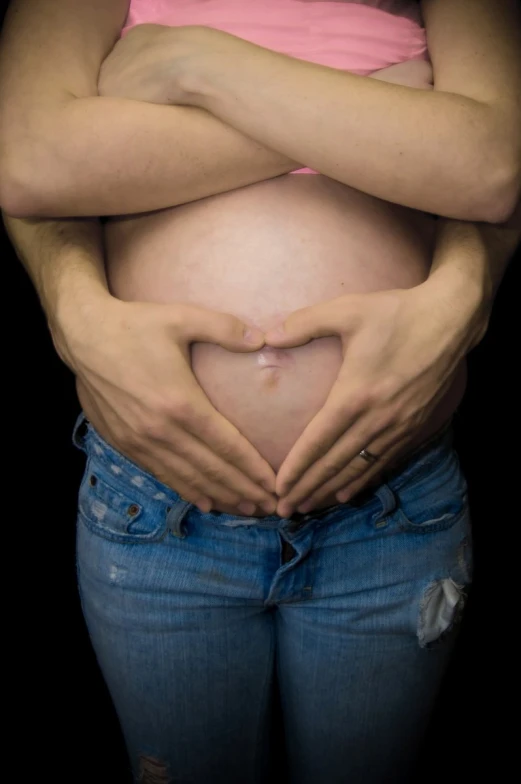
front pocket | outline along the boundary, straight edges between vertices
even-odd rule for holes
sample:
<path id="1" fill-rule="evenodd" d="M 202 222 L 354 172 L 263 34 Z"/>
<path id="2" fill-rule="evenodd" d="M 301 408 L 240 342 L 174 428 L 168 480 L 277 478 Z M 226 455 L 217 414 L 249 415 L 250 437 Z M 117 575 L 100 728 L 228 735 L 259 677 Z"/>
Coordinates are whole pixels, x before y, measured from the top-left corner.
<path id="1" fill-rule="evenodd" d="M 459 521 L 462 516 L 468 513 L 468 499 L 465 491 L 458 493 L 452 488 L 441 488 L 435 493 L 428 493 L 423 497 L 416 497 L 412 499 L 401 499 L 396 514 L 398 525 L 403 530 L 418 533 L 427 533 L 449 529 Z"/>
<path id="2" fill-rule="evenodd" d="M 117 487 L 108 481 L 104 469 L 89 458 L 79 492 L 79 513 L 81 518 L 92 531 L 114 541 L 125 543 L 133 543 L 158 541 L 164 537 L 167 530 L 165 505 L 149 498 L 138 490 L 121 482 Z"/>
<path id="3" fill-rule="evenodd" d="M 419 466 L 420 470 L 411 472 L 404 483 L 398 488 L 394 489 L 397 505 L 394 518 L 401 530 L 422 534 L 445 530 L 455 525 L 468 511 L 467 486 L 456 453 L 450 448 L 441 450 Z"/>

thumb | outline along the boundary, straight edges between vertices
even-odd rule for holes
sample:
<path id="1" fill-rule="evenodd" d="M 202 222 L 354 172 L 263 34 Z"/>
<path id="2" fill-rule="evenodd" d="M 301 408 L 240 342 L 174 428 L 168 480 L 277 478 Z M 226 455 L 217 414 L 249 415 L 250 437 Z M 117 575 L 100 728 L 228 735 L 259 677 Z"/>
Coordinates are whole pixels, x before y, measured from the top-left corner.
<path id="1" fill-rule="evenodd" d="M 346 331 L 349 314 L 347 307 L 338 300 L 333 300 L 297 310 L 291 314 L 277 327 L 268 331 L 265 335 L 265 344 L 275 347 L 293 347 L 305 344 L 315 338 L 335 336 Z"/>
<path id="2" fill-rule="evenodd" d="M 240 319 L 230 314 L 192 305 L 181 305 L 176 311 L 176 321 L 180 332 L 185 342 L 206 342 L 219 345 L 230 351 L 239 352 L 245 352 L 259 350 L 264 344 L 264 335 L 262 331 L 245 323 Z"/>

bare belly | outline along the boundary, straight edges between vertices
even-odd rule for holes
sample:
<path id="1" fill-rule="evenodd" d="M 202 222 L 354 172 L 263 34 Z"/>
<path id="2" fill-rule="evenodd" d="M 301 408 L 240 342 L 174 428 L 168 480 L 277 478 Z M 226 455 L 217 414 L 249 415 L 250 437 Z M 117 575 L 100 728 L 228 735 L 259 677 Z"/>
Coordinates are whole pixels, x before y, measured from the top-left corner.
<path id="1" fill-rule="evenodd" d="M 413 287 L 426 279 L 431 262 L 434 230 L 432 219 L 421 213 L 383 202 L 319 175 L 288 175 L 179 207 L 135 217 L 112 219 L 106 225 L 107 272 L 112 293 L 121 299 L 168 303 L 188 302 L 233 314 L 265 330 L 294 310 L 349 293 Z M 199 343 L 192 346 L 192 366 L 197 379 L 214 406 L 235 425 L 277 470 L 300 434 L 325 401 L 343 362 L 339 338 L 320 338 L 304 346 L 282 351 L 264 349 L 248 354 L 232 353 L 215 345 Z M 465 373 L 465 368 L 418 438 L 420 442 L 441 427 L 460 402 L 464 389 Z"/>

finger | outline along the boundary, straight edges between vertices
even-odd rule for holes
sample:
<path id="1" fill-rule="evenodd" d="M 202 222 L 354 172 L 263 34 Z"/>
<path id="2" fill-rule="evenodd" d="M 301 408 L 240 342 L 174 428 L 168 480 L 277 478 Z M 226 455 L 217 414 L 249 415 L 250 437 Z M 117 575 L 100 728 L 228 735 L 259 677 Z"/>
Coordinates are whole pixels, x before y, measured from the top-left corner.
<path id="1" fill-rule="evenodd" d="M 361 487 L 365 486 L 375 476 L 383 473 L 392 462 L 396 454 L 404 454 L 411 440 L 409 436 L 394 432 L 391 436 L 389 431 L 384 438 L 372 442 L 368 451 L 379 457 L 373 462 L 368 462 L 358 453 L 345 466 L 338 474 L 321 486 L 315 489 L 307 499 L 297 504 L 297 510 L 302 513 L 307 513 L 321 504 L 327 499 L 335 495 L 337 501 L 344 504 L 351 496 L 347 486 L 356 483 Z"/>
<path id="2" fill-rule="evenodd" d="M 382 474 L 387 467 L 391 466 L 398 459 L 405 455 L 407 446 L 410 442 L 406 439 L 396 443 L 394 447 L 390 448 L 386 457 L 385 462 L 381 465 L 375 464 L 362 473 L 355 477 L 351 477 L 348 481 L 348 485 L 337 492 L 337 500 L 341 503 L 346 503 L 351 500 L 377 477 Z"/>
<path id="3" fill-rule="evenodd" d="M 278 506 L 278 514 L 282 509 L 287 517 L 288 510 L 298 508 L 301 512 L 301 505 L 316 500 L 316 493 L 319 488 L 326 485 L 330 488 L 334 485 L 336 479 L 354 459 L 362 461 L 358 455 L 362 448 L 366 448 L 368 443 L 374 444 L 378 438 L 382 439 L 387 430 L 391 427 L 390 422 L 387 426 L 380 424 L 376 427 L 369 412 L 366 416 L 359 417 L 352 426 L 347 425 L 332 444 L 323 445 L 316 459 L 286 494 L 278 491 L 281 501 Z"/>
<path id="4" fill-rule="evenodd" d="M 122 454 L 141 468 L 175 491 L 185 500 L 195 505 L 204 513 L 209 512 L 213 505 L 211 500 L 206 494 L 187 484 L 181 478 L 176 477 L 173 482 L 162 475 L 162 469 L 154 468 L 154 461 L 147 462 L 146 456 L 142 460 L 138 454 L 134 454 L 123 445 L 118 443 L 118 439 L 113 438 L 112 433 L 114 429 L 96 402 L 95 398 L 88 390 L 84 384 L 77 384 L 81 404 L 86 416 L 103 440 L 118 452 Z M 121 421 L 117 424 L 121 429 Z"/>
<path id="5" fill-rule="evenodd" d="M 215 500 L 219 500 L 221 504 L 236 505 L 249 500 L 271 514 L 276 508 L 275 498 L 248 477 L 240 470 L 222 458 L 196 437 L 184 430 L 171 434 L 172 441 L 163 439 L 161 453 L 165 468 L 170 466 L 189 483 L 197 487 Z M 175 452 L 172 451 L 171 443 L 175 444 Z M 187 468 L 183 474 L 181 467 Z"/>
<path id="6" fill-rule="evenodd" d="M 216 311 L 193 305 L 181 305 L 176 305 L 173 311 L 175 323 L 186 342 L 207 342 L 219 345 L 230 351 L 239 352 L 250 352 L 260 349 L 264 343 L 264 333 L 260 330 L 247 324 L 233 315 Z"/>
<path id="7" fill-rule="evenodd" d="M 353 424 L 360 415 L 359 403 L 355 400 L 351 407 L 347 407 L 344 401 L 350 395 L 344 390 L 340 394 L 340 385 L 336 381 L 323 407 L 315 416 L 307 426 L 288 454 L 278 472 L 276 483 L 276 493 L 281 497 L 287 496 L 298 481 L 299 485 L 307 471 L 311 471 L 311 481 L 316 476 L 316 483 L 320 484 L 329 479 L 332 474 L 327 475 L 327 469 L 321 475 L 317 470 L 318 461 L 344 434 Z M 333 465 L 333 472 L 339 469 Z"/>
<path id="8" fill-rule="evenodd" d="M 191 374 L 183 389 L 183 398 L 172 407 L 163 412 L 161 417 L 153 426 L 145 425 L 140 432 L 129 433 L 129 424 L 119 416 L 113 426 L 108 429 L 123 447 L 124 454 L 133 453 L 138 450 L 153 460 L 156 449 L 163 448 L 165 454 L 180 453 L 185 461 L 193 463 L 198 468 L 198 472 L 206 474 L 208 481 L 214 481 L 233 492 L 235 499 L 229 498 L 230 503 L 242 500 L 252 501 L 271 511 L 274 507 L 273 493 L 275 484 L 275 475 L 273 470 L 236 428 L 214 409 Z M 162 466 L 155 460 L 156 471 Z M 222 498 L 222 492 L 216 496 Z"/>
<path id="9" fill-rule="evenodd" d="M 199 508 L 204 513 L 217 506 L 237 507 L 245 503 L 240 483 L 241 475 L 231 489 L 228 485 L 232 482 L 223 482 L 218 469 L 212 463 L 212 455 L 194 438 L 184 433 L 172 433 L 172 441 L 144 440 L 139 436 L 132 436 L 126 423 L 119 420 L 111 425 L 91 395 L 83 387 L 81 395 L 84 409 L 101 437 L 115 449 Z M 262 498 L 262 508 L 269 513 L 273 513 L 276 503 L 255 487 L 255 495 Z M 184 445 L 182 454 L 172 453 L 171 443 L 176 444 L 178 450 L 180 443 Z M 227 469 L 227 464 L 221 460 L 223 469 Z M 211 466 L 206 470 L 208 461 Z"/>
<path id="10" fill-rule="evenodd" d="M 250 500 L 260 502 L 268 500 L 267 495 L 275 491 L 275 475 L 271 466 L 239 431 L 239 430 L 213 407 L 198 386 L 194 384 L 195 389 L 190 409 L 185 409 L 180 423 L 185 431 L 190 433 L 206 446 L 220 463 L 222 470 L 228 465 L 236 468 L 245 481 L 241 483 Z"/>
<path id="11" fill-rule="evenodd" d="M 276 347 L 293 347 L 305 344 L 315 338 L 326 337 L 348 332 L 350 327 L 349 321 L 347 321 L 348 313 L 345 297 L 335 300 L 300 309 L 289 315 L 282 324 L 266 333 L 265 338 L 266 344 Z"/>
<path id="12" fill-rule="evenodd" d="M 214 480 L 201 471 L 198 465 L 177 454 L 173 454 L 167 450 L 156 446 L 153 452 L 139 447 L 134 450 L 133 457 L 160 481 L 181 494 L 179 489 L 182 484 L 185 489 L 189 489 L 190 497 L 210 499 L 214 502 L 211 506 L 221 505 L 236 506 L 243 500 L 240 494 L 231 490 L 225 485 Z"/>
<path id="13" fill-rule="evenodd" d="M 369 481 L 373 478 L 376 472 L 386 470 L 398 458 L 404 456 L 411 447 L 418 447 L 424 440 L 420 434 L 425 432 L 424 428 L 443 401 L 452 384 L 452 379 L 448 379 L 438 390 L 431 400 L 428 406 L 421 409 L 422 415 L 414 420 L 410 417 L 402 420 L 400 426 L 392 425 L 380 433 L 376 439 L 367 440 L 365 446 L 358 449 L 362 441 L 358 441 L 356 448 L 358 453 L 346 467 L 342 473 L 331 485 L 338 501 L 345 502 L 354 496 L 350 485 L 358 491 Z M 375 454 L 378 458 L 373 465 L 364 461 L 366 465 L 362 467 L 360 462 L 364 459 L 360 455 L 361 450 L 366 450 L 371 454 Z"/>

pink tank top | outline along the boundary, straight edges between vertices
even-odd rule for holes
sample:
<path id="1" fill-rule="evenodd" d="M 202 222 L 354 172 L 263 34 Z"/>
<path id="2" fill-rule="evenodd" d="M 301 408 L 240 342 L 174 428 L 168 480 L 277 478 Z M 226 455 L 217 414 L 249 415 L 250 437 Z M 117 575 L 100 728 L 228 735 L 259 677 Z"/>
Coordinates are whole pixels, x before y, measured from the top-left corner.
<path id="1" fill-rule="evenodd" d="M 422 26 L 419 5 L 415 0 L 366 0 L 362 2 L 349 2 L 345 0 L 132 0 L 122 36 L 137 24 L 150 23 L 171 26 L 203 25 L 232 34 L 261 46 L 296 58 L 362 75 L 366 75 L 398 63 L 410 60 L 429 60 L 425 31 Z M 309 169 L 300 169 L 298 173 L 314 173 Z"/>

